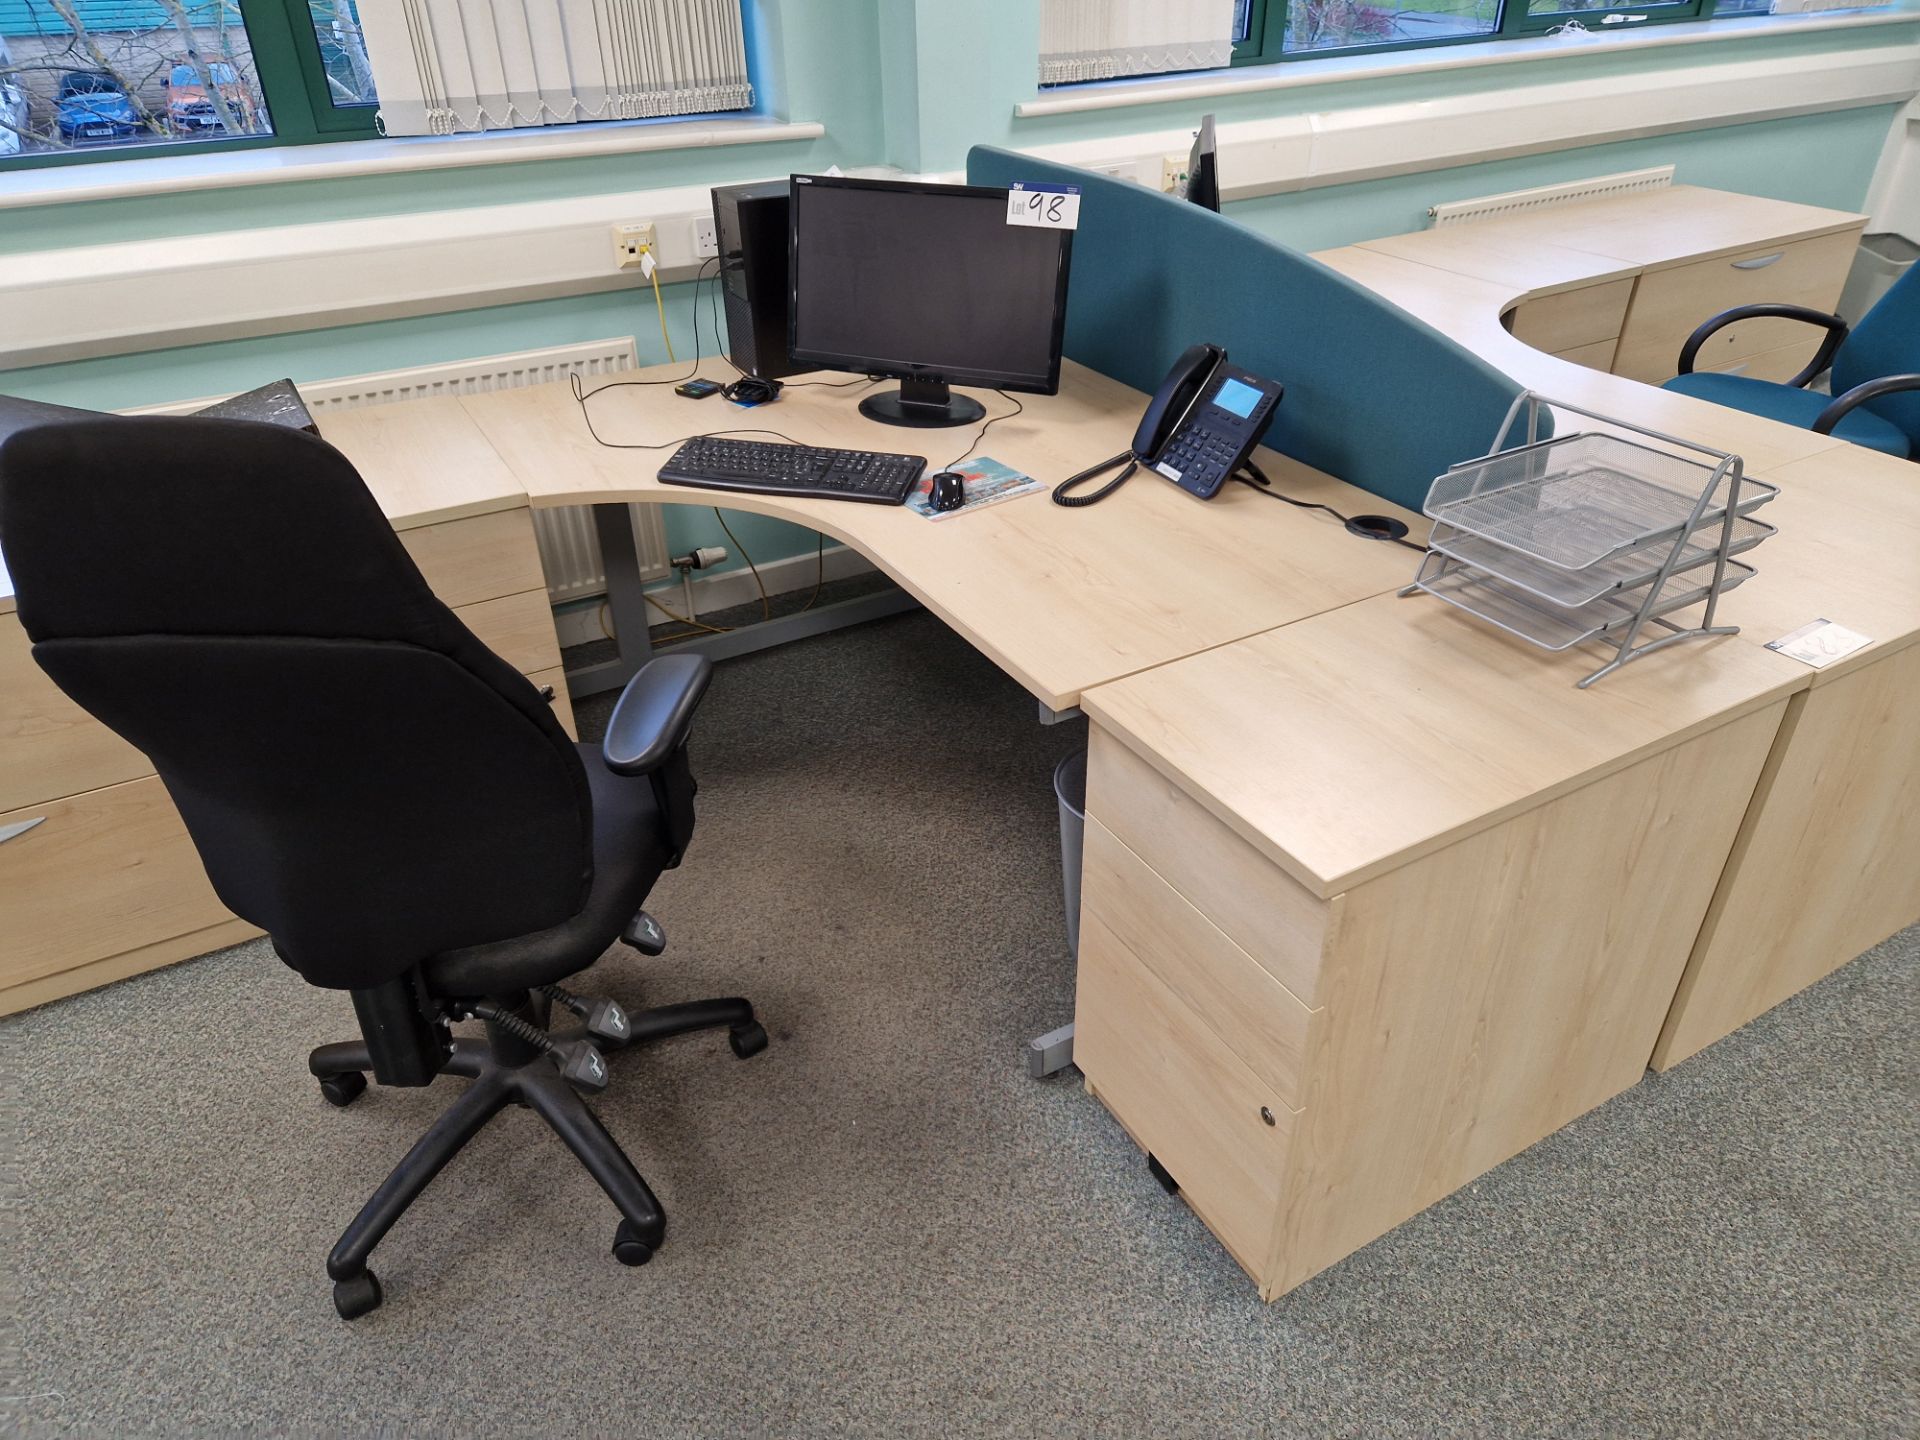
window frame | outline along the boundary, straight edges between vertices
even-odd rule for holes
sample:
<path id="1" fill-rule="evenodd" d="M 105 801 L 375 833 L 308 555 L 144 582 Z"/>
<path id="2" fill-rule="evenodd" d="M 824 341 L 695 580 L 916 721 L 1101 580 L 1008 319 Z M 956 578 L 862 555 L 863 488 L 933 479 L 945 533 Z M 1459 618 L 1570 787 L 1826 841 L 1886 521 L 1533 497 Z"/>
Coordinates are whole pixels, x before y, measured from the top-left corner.
<path id="1" fill-rule="evenodd" d="M 1485 44 L 1504 40 L 1536 38 L 1555 26 L 1603 12 L 1563 10 L 1537 15 L 1528 14 L 1528 0 L 1501 0 L 1498 24 L 1488 31 L 1428 40 L 1406 40 L 1292 51 L 1284 50 L 1289 0 L 1249 0 L 1247 37 L 1234 43 L 1232 66 L 1290 63 L 1341 56 L 1443 48 L 1463 44 Z M 1717 0 L 1661 0 L 1643 5 L 1614 6 L 1603 13 L 1644 15 L 1644 19 L 1605 27 L 1602 33 L 1639 30 L 1651 25 L 1713 19 Z M 1726 18 L 1751 18 L 1751 13 Z"/>
<path id="2" fill-rule="evenodd" d="M 376 106 L 335 106 L 326 87 L 326 74 L 308 0 L 237 0 L 259 86 L 273 129 L 270 134 L 125 146 L 106 145 L 0 157 L 0 173 L 51 167 L 246 150 L 372 138 L 377 135 Z"/>

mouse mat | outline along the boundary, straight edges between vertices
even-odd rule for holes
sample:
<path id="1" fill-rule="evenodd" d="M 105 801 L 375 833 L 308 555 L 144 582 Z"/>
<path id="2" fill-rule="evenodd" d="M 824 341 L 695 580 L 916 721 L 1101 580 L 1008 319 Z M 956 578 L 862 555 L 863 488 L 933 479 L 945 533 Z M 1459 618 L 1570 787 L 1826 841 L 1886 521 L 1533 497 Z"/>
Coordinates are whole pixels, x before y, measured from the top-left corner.
<path id="1" fill-rule="evenodd" d="M 951 468 L 964 477 L 965 503 L 956 509 L 943 512 L 935 512 L 931 506 L 932 473 L 922 476 L 905 502 L 906 506 L 927 519 L 943 521 L 966 515 L 992 504 L 1044 489 L 1044 483 L 988 457 L 979 457 Z"/>

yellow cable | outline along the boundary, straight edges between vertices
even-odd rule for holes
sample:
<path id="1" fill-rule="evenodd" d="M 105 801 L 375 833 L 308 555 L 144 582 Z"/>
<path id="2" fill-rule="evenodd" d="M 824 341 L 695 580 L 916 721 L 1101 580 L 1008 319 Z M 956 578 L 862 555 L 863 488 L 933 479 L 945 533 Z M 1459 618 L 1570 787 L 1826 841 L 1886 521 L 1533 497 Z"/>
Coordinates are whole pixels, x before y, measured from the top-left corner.
<path id="1" fill-rule="evenodd" d="M 720 634 L 731 633 L 731 627 L 714 626 L 673 612 L 650 594 L 643 594 L 643 598 L 671 620 L 711 634 Z"/>
<path id="2" fill-rule="evenodd" d="M 655 297 L 662 336 L 670 363 L 677 363 L 669 335 L 664 309 L 664 303 L 658 278 L 659 268 L 656 262 L 650 277 Z"/>
<path id="3" fill-rule="evenodd" d="M 727 537 L 731 541 L 750 571 L 758 590 L 763 612 L 763 620 L 772 620 L 770 600 L 758 568 L 732 531 L 719 507 L 714 506 L 713 511 Z"/>

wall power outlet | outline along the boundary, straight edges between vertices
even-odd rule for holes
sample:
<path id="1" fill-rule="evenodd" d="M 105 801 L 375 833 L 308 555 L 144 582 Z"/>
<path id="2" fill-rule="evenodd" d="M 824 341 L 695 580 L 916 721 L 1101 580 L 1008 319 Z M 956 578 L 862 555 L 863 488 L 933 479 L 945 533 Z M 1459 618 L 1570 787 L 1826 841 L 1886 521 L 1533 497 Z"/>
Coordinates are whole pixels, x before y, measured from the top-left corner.
<path id="1" fill-rule="evenodd" d="M 712 258 L 718 256 L 718 242 L 714 219 L 711 215 L 697 216 L 693 221 L 694 255 L 696 259 Z"/>

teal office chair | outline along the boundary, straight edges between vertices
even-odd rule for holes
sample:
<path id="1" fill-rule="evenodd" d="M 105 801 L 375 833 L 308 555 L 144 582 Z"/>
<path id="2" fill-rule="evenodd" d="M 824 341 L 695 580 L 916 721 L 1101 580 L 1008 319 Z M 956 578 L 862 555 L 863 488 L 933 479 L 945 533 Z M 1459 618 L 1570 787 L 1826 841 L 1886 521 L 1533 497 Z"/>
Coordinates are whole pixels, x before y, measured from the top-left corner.
<path id="1" fill-rule="evenodd" d="M 1920 458 L 1920 266 L 1915 266 L 1851 329 L 1837 316 L 1794 304 L 1757 304 L 1735 307 L 1710 318 L 1690 336 L 1679 355 L 1679 374 L 1662 387 L 1905 458 Z M 1813 360 L 1788 382 L 1775 382 L 1728 374 L 1695 372 L 1692 367 L 1703 344 L 1715 331 L 1737 321 L 1767 317 L 1795 319 L 1824 328 L 1828 332 Z M 1830 369 L 1832 396 L 1807 391 L 1804 387 Z"/>

